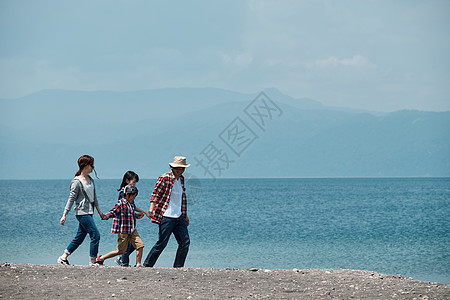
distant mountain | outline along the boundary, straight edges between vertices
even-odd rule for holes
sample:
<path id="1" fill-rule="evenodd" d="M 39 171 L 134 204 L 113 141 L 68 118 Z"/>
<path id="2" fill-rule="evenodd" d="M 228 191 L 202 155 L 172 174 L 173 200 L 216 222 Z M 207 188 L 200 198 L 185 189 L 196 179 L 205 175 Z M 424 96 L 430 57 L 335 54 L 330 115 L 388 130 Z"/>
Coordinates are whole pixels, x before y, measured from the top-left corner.
<path id="1" fill-rule="evenodd" d="M 450 112 L 401 111 L 384 114 L 329 107 L 310 99 L 297 99 L 284 95 L 275 89 L 265 89 L 266 101 L 272 109 L 249 105 L 260 93 L 247 94 L 217 89 L 171 88 L 130 92 L 115 92 L 103 91 L 91 92 L 46 90 L 18 99 L 0 100 L 1 113 L 0 124 L 2 178 L 70 178 L 77 169 L 76 160 L 81 154 L 89 153 L 95 157 L 100 178 L 120 178 L 127 169 L 135 170 L 142 178 L 154 178 L 167 168 L 167 163 L 177 154 L 186 155 L 192 164 L 189 172 L 199 177 L 274 177 L 450 176 Z M 246 127 L 248 135 L 232 135 Z M 233 152 L 233 147 L 240 147 L 239 153 Z M 257 124 L 263 120 L 264 126 Z"/>
<path id="2" fill-rule="evenodd" d="M 3 137 L 9 137 L 15 141 L 19 139 L 30 140 L 55 139 L 61 141 L 72 143 L 72 134 L 81 131 L 89 131 L 93 129 L 103 134 L 89 135 L 83 135 L 87 142 L 98 143 L 121 137 L 130 130 L 122 124 L 149 122 L 160 123 L 161 120 L 171 118 L 221 104 L 233 102 L 250 102 L 257 94 L 245 94 L 220 89 L 206 88 L 167 88 L 163 89 L 123 92 L 99 91 L 90 92 L 58 90 L 45 90 L 17 99 L 0 99 L 1 114 L 0 123 Z M 281 93 L 275 89 L 268 89 L 268 95 L 274 95 L 285 103 L 298 108 L 315 108 L 323 106 L 318 102 L 308 99 L 294 99 Z M 133 131 L 147 130 L 143 127 L 136 126 Z"/>

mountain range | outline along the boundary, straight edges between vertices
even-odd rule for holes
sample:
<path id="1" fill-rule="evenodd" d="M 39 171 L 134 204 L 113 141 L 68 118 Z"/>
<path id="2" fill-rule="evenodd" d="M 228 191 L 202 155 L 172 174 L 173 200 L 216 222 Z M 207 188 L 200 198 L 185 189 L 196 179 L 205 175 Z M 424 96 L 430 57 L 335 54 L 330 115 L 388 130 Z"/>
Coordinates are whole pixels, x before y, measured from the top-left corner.
<path id="1" fill-rule="evenodd" d="M 100 178 L 120 178 L 126 170 L 134 170 L 143 178 L 154 178 L 166 170 L 174 155 L 184 155 L 192 165 L 188 170 L 190 174 L 200 178 L 261 177 L 371 177 L 450 176 L 450 112 L 431 112 L 408 110 L 384 113 L 325 106 L 312 99 L 290 97 L 273 88 L 256 93 L 242 93 L 212 88 L 168 88 L 162 89 L 122 92 L 92 91 L 44 90 L 21 98 L 0 100 L 1 113 L 0 124 L 2 179 L 48 179 L 71 178 L 77 169 L 76 160 L 82 153 L 94 156 L 96 169 Z"/>

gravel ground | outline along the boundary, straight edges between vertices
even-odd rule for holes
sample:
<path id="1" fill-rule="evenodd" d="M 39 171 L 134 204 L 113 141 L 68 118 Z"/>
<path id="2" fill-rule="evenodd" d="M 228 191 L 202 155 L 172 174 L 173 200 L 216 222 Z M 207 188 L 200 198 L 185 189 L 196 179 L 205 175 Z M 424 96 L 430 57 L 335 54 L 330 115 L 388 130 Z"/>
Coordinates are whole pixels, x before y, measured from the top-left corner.
<path id="1" fill-rule="evenodd" d="M 178 299 L 247 299 L 251 298 L 264 299 L 408 299 L 450 299 L 450 285 L 417 281 L 398 275 L 387 275 L 369 271 L 337 269 L 281 270 L 248 269 L 244 270 L 237 269 L 163 268 L 127 268 L 104 266 L 97 267 L 77 266 L 40 265 L 4 263 L 0 265 L 0 299 L 101 299 L 105 298 Z"/>

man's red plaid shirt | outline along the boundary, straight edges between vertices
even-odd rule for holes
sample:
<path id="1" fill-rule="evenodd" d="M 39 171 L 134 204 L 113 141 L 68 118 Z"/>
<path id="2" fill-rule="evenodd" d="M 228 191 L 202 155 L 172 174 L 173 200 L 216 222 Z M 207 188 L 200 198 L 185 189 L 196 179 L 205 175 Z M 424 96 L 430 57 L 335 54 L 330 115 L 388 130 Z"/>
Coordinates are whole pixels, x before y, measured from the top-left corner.
<path id="1" fill-rule="evenodd" d="M 175 181 L 175 177 L 172 171 L 171 171 L 159 176 L 159 177 L 155 186 L 150 202 L 155 204 L 152 218 L 152 222 L 159 224 L 161 221 L 170 201 L 170 195 Z M 182 196 L 181 211 L 183 216 L 186 217 L 187 215 L 187 203 L 184 184 L 184 177 L 180 176 L 181 183 L 183 192 Z"/>

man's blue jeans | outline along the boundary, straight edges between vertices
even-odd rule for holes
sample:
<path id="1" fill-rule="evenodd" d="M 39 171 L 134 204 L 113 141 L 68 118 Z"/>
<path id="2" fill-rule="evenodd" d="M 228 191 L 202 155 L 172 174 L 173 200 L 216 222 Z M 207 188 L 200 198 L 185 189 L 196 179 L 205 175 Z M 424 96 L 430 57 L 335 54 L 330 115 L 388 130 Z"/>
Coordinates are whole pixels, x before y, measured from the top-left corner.
<path id="1" fill-rule="evenodd" d="M 90 246 L 90 258 L 94 259 L 97 257 L 99 245 L 100 238 L 100 234 L 97 228 L 92 215 L 76 215 L 77 220 L 79 221 L 79 225 L 78 230 L 76 235 L 69 245 L 65 251 L 66 254 L 71 254 L 81 245 L 85 238 L 88 233 L 91 239 Z"/>
<path id="2" fill-rule="evenodd" d="M 178 248 L 175 259 L 173 267 L 183 267 L 188 253 L 190 242 L 189 236 L 187 228 L 186 222 L 183 216 L 178 217 L 180 218 L 171 218 L 163 217 L 159 226 L 159 239 L 150 252 L 146 258 L 144 262 L 144 266 L 149 267 L 153 267 L 161 253 L 167 245 L 171 234 L 173 233 L 178 243 Z"/>

